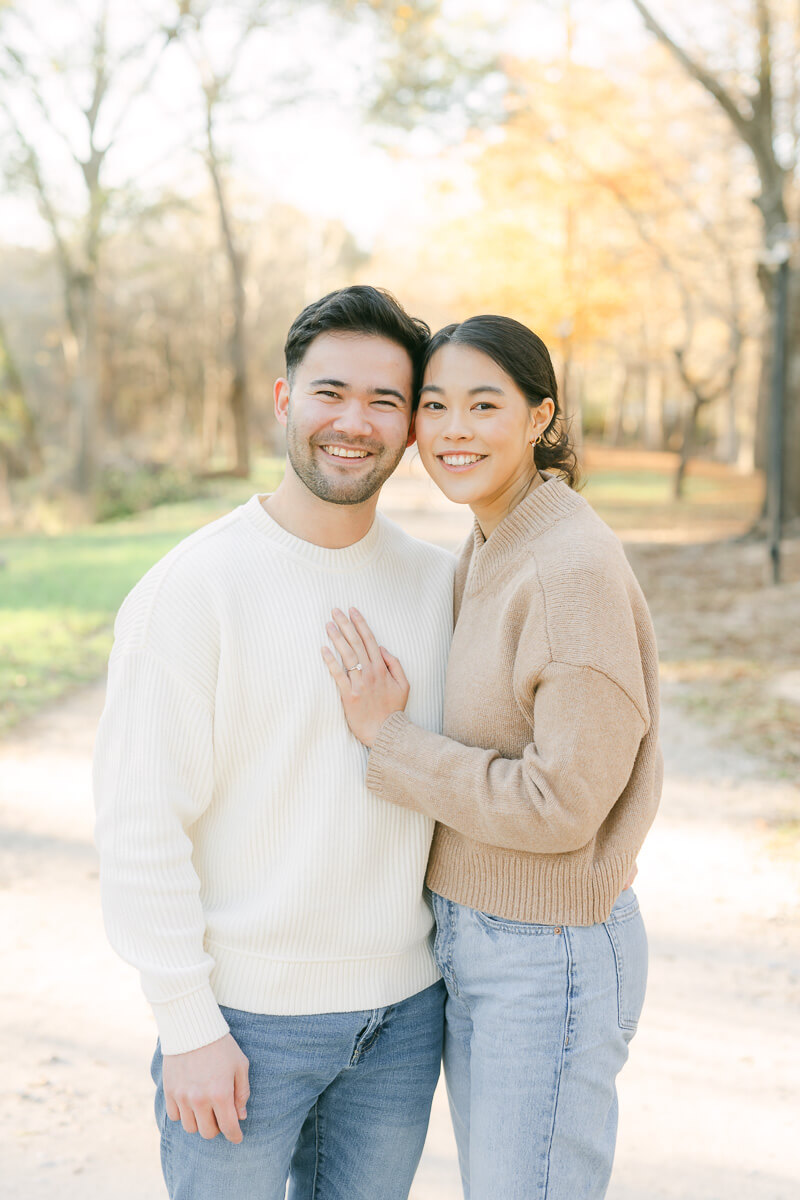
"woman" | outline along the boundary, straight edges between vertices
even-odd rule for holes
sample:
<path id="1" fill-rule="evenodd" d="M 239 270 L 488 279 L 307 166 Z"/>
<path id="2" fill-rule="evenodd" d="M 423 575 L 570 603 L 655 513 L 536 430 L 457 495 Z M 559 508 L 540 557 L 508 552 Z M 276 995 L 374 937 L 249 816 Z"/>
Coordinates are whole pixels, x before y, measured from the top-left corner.
<path id="1" fill-rule="evenodd" d="M 559 415 L 556 380 L 548 351 L 537 335 L 508 317 L 480 316 L 439 331 L 429 346 L 416 426 L 420 455 L 429 473 L 449 499 L 470 505 L 477 522 L 461 554 L 456 575 L 456 626 L 448 668 L 443 737 L 418 729 L 404 715 L 408 686 L 400 663 L 376 642 L 361 614 L 336 612 L 328 631 L 339 657 L 323 650 L 353 732 L 370 750 L 366 781 L 376 795 L 438 819 L 427 876 L 437 923 L 436 956 L 448 989 L 445 1069 L 465 1194 L 471 1200 L 600 1200 L 610 1177 L 617 1126 L 616 1076 L 625 1061 L 643 1003 L 647 964 L 646 938 L 635 895 L 624 887 L 657 806 L 661 781 L 656 647 L 647 607 L 617 538 L 573 489 L 575 460 Z"/>

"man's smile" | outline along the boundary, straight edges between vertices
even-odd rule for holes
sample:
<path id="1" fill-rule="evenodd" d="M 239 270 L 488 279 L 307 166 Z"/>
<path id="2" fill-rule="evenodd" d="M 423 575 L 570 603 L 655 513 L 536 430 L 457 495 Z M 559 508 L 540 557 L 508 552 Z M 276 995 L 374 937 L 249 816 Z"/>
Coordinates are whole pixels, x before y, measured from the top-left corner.
<path id="1" fill-rule="evenodd" d="M 364 458 L 370 456 L 370 452 L 362 449 L 351 449 L 346 447 L 335 445 L 325 445 L 320 447 L 327 453 L 336 457 L 347 458 Z"/>

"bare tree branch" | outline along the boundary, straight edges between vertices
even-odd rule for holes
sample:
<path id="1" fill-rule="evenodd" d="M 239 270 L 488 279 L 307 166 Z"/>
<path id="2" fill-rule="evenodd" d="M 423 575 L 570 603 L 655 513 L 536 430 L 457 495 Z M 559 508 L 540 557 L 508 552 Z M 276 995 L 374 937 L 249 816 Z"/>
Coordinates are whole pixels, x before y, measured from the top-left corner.
<path id="1" fill-rule="evenodd" d="M 646 4 L 639 0 L 631 0 L 643 19 L 645 24 L 650 31 L 678 60 L 688 73 L 710 93 L 727 114 L 737 131 L 743 139 L 749 142 L 751 118 L 741 110 L 736 102 L 719 80 L 672 38 L 666 30 L 655 18 Z"/>
<path id="2" fill-rule="evenodd" d="M 759 29 L 759 63 L 758 90 L 750 115 L 744 113 L 719 79 L 672 38 L 654 16 L 643 0 L 631 0 L 650 31 L 670 51 L 691 77 L 705 88 L 728 116 L 736 131 L 755 157 L 759 172 L 762 190 L 757 202 L 762 212 L 767 229 L 786 221 L 786 211 L 783 193 L 786 173 L 778 161 L 775 151 L 772 100 L 770 34 L 769 14 L 765 0 L 755 0 L 757 22 Z"/>

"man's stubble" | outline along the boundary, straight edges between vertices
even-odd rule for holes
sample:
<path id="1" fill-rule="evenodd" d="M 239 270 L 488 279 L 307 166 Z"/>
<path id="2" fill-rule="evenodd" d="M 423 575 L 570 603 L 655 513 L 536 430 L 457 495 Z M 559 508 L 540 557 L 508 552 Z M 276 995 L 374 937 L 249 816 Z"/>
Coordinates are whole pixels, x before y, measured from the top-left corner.
<path id="1" fill-rule="evenodd" d="M 396 454 L 380 443 L 329 436 L 323 443 L 319 437 L 313 445 L 301 435 L 292 419 L 290 403 L 287 424 L 287 456 L 296 475 L 313 494 L 324 501 L 340 505 L 358 505 L 371 498 L 383 485 L 399 464 L 406 449 L 404 444 Z M 367 473 L 351 480 L 344 478 L 338 480 L 326 474 L 314 457 L 314 445 L 330 445 L 343 444 L 364 449 L 375 455 L 374 465 Z"/>

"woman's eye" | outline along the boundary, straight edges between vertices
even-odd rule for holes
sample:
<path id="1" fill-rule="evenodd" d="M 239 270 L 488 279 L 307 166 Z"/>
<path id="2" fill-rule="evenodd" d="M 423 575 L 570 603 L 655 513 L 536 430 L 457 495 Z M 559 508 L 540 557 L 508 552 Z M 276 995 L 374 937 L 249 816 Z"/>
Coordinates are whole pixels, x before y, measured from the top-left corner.
<path id="1" fill-rule="evenodd" d="M 477 411 L 482 411 L 493 410 L 497 408 L 496 405 L 489 402 L 480 402 L 474 406 Z"/>
<path id="2" fill-rule="evenodd" d="M 444 411 L 444 405 L 439 402 L 435 401 L 428 401 L 423 403 L 422 408 L 423 408 L 429 411 Z"/>

